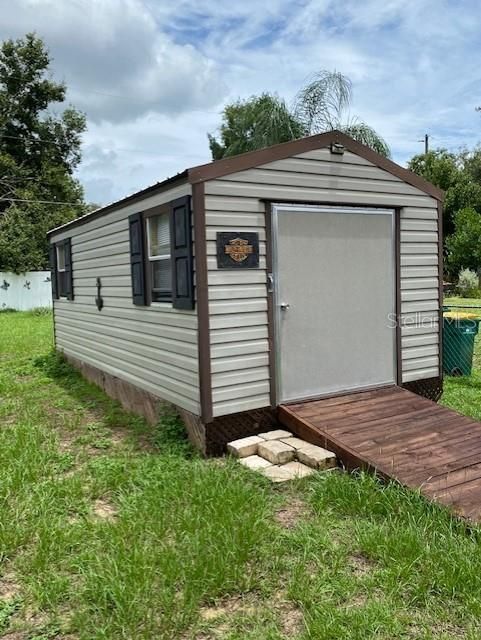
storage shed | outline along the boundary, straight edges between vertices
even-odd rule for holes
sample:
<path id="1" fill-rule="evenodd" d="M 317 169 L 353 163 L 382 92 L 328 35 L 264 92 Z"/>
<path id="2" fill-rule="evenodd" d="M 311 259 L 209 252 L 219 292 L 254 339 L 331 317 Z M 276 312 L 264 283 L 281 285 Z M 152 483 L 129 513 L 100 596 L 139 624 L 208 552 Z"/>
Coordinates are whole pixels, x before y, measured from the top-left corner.
<path id="1" fill-rule="evenodd" d="M 442 391 L 440 307 L 442 291 L 442 192 L 426 181 L 343 134 L 334 131 L 197 166 L 50 231 L 56 348 L 93 380 L 129 408 L 155 419 L 160 401 L 174 405 L 180 413 L 195 444 L 208 454 L 221 451 L 228 440 L 257 432 L 274 424 L 278 405 L 391 385 L 400 385 L 436 400 Z"/>

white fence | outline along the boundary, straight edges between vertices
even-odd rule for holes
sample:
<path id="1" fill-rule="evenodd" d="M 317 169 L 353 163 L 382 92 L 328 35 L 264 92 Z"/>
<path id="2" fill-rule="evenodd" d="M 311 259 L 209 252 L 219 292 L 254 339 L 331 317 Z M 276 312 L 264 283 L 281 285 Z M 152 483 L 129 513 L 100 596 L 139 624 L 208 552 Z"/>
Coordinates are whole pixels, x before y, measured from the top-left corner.
<path id="1" fill-rule="evenodd" d="M 4 309 L 29 310 L 38 307 L 52 307 L 51 280 L 51 276 L 50 271 L 33 271 L 18 275 L 12 273 L 0 272 L 0 310 Z"/>

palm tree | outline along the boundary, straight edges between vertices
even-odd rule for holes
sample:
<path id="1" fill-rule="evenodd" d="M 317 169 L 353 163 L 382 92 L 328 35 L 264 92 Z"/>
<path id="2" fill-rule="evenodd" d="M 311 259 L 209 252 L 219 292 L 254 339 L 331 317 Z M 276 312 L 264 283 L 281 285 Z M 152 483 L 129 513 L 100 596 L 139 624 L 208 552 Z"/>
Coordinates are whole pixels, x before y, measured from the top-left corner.
<path id="1" fill-rule="evenodd" d="M 322 70 L 314 75 L 305 87 L 300 90 L 294 101 L 293 113 L 297 120 L 302 123 L 304 130 L 304 135 L 312 135 L 318 133 L 322 133 L 336 129 L 341 131 L 383 155 L 389 157 L 391 152 L 384 139 L 371 127 L 357 118 L 349 116 L 349 109 L 352 99 L 352 83 L 347 77 L 338 72 L 333 72 Z"/>
<path id="2" fill-rule="evenodd" d="M 244 152 L 262 148 L 270 145 L 336 129 L 340 130 L 385 156 L 390 157 L 389 147 L 382 137 L 370 126 L 356 118 L 349 115 L 349 108 L 352 98 L 352 85 L 349 79 L 340 73 L 323 70 L 315 74 L 305 86 L 298 93 L 291 109 L 280 96 L 265 93 L 228 105 L 224 108 L 219 141 L 213 135 L 208 134 L 210 149 L 214 160 Z"/>

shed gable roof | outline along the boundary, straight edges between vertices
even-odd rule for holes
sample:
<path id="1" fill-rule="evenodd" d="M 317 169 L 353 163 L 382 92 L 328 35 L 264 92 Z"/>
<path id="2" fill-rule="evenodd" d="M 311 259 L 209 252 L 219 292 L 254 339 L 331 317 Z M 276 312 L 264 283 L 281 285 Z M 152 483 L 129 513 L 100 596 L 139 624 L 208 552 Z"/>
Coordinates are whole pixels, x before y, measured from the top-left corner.
<path id="1" fill-rule="evenodd" d="M 443 191 L 412 171 L 404 168 L 343 133 L 337 130 L 319 134 L 226 158 L 188 169 L 188 179 L 191 184 L 203 182 L 262 165 L 278 160 L 285 159 L 305 152 L 324 148 L 336 143 L 342 144 L 349 151 L 365 159 L 374 165 L 384 170 L 439 201 L 443 200 L 444 195 Z"/>
<path id="2" fill-rule="evenodd" d="M 256 167 L 314 150 L 325 148 L 335 143 L 341 144 L 349 151 L 365 159 L 369 162 L 393 175 L 439 201 L 443 201 L 444 195 L 442 190 L 411 171 L 404 168 L 343 133 L 337 130 L 304 138 L 245 153 L 189 168 L 172 177 L 157 183 L 60 226 L 47 232 L 49 236 L 66 228 L 79 225 L 117 209 L 126 204 L 137 201 L 141 201 L 143 197 L 165 190 L 182 182 L 188 182 L 196 184 L 248 169 Z"/>

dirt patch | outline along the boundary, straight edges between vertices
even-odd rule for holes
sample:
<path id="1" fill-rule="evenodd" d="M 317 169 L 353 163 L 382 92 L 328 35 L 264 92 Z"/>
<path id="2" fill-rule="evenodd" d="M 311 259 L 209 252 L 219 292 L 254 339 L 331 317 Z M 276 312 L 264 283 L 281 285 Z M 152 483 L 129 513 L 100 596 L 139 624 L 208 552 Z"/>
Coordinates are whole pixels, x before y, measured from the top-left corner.
<path id="1" fill-rule="evenodd" d="M 97 499 L 94 503 L 93 508 L 93 512 L 96 518 L 104 520 L 111 521 L 115 520 L 117 513 L 117 509 L 111 503 L 104 499 Z"/>
<path id="2" fill-rule="evenodd" d="M 48 416 L 51 425 L 56 430 L 59 441 L 60 452 L 75 452 L 81 450 L 91 456 L 99 455 L 109 448 L 123 448 L 127 443 L 137 450 L 151 452 L 155 450 L 152 441 L 152 433 L 139 433 L 121 424 L 105 424 L 105 414 L 106 408 L 97 400 L 93 400 L 92 404 L 97 406 L 68 410 L 62 407 L 57 407 L 46 401 L 42 402 L 43 409 Z M 66 428 L 66 425 L 71 425 L 71 428 Z"/>
<path id="3" fill-rule="evenodd" d="M 22 625 L 26 625 L 31 630 L 45 629 L 48 624 L 48 618 L 46 613 L 32 608 L 28 606 L 27 607 L 20 609 L 16 617 L 17 620 L 21 621 Z"/>
<path id="4" fill-rule="evenodd" d="M 189 639 L 200 640 L 212 640 L 224 637 L 230 630 L 232 618 L 237 615 L 254 617 L 259 615 L 264 610 L 274 611 L 277 615 L 281 632 L 288 638 L 292 638 L 301 633 L 304 628 L 304 618 L 301 610 L 290 601 L 286 600 L 284 592 L 279 592 L 267 600 L 260 600 L 254 593 L 241 596 L 233 596 L 220 600 L 212 606 L 202 608 L 200 612 L 200 618 L 204 625 L 209 624 L 209 630 L 205 629 L 193 635 L 184 635 L 185 640 Z"/>
<path id="5" fill-rule="evenodd" d="M 59 440 L 58 447 L 61 453 L 71 453 L 73 449 L 73 445 L 75 437 L 71 432 L 67 432 L 64 430 L 59 433 Z"/>
<path id="6" fill-rule="evenodd" d="M 375 568 L 375 564 L 371 560 L 361 553 L 357 553 L 350 556 L 349 563 L 351 570 L 355 577 L 361 578 L 369 574 Z"/>
<path id="7" fill-rule="evenodd" d="M 16 375 L 16 381 L 22 383 L 29 383 L 38 381 L 36 377 L 26 372 L 24 373 L 21 372 Z"/>
<path id="8" fill-rule="evenodd" d="M 361 608 L 367 605 L 369 599 L 367 595 L 365 594 L 357 594 L 349 600 L 349 601 L 345 606 L 346 609 L 350 609 Z"/>
<path id="9" fill-rule="evenodd" d="M 123 429 L 115 429 L 113 430 L 112 430 L 109 436 L 114 446 L 117 445 L 122 445 L 128 437 L 129 436 L 129 432 L 127 430 Z"/>
<path id="10" fill-rule="evenodd" d="M 431 624 L 425 621 L 421 622 L 414 620 L 408 624 L 407 633 L 407 638 L 417 639 L 421 637 L 425 637 L 427 630 L 429 633 L 429 637 L 438 638 L 438 637 L 449 638 L 455 640 L 461 640 L 467 638 L 467 631 L 461 627 L 447 622 L 443 623 L 434 622 Z M 471 633 L 474 631 L 471 628 Z"/>
<path id="11" fill-rule="evenodd" d="M 462 639 L 467 637 L 467 631 L 459 626 L 448 623 L 434 623 L 429 629 L 435 638 L 439 636 L 452 639 Z"/>
<path id="12" fill-rule="evenodd" d="M 10 427 L 16 425 L 18 421 L 18 417 L 17 413 L 13 413 L 2 416 L 0 427 L 5 428 Z"/>
<path id="13" fill-rule="evenodd" d="M 18 596 L 20 591 L 20 587 L 18 583 L 17 583 L 13 574 L 7 573 L 0 577 L 0 599 L 6 600 L 10 600 Z"/>
<path id="14" fill-rule="evenodd" d="M 27 631 L 12 631 L 5 634 L 1 636 L 2 640 L 28 640 L 33 637 L 36 638 L 51 638 L 55 637 L 55 640 L 77 640 L 77 636 L 69 635 L 61 635 L 55 634 L 55 636 L 49 635 L 47 630 L 45 634 L 43 627 L 39 627 L 38 634 L 36 629 L 32 628 Z"/>
<path id="15" fill-rule="evenodd" d="M 244 597 L 242 596 L 230 596 L 232 597 L 222 599 L 213 606 L 201 608 L 200 617 L 202 621 L 212 621 L 239 613 L 250 615 L 255 614 L 256 610 L 256 607 L 253 596 Z"/>
<path id="16" fill-rule="evenodd" d="M 289 603 L 285 603 L 280 612 L 281 618 L 281 628 L 284 635 L 288 638 L 292 638 L 301 633 L 304 627 L 304 617 L 301 610 Z"/>
<path id="17" fill-rule="evenodd" d="M 152 433 L 137 433 L 125 427 L 120 427 L 112 426 L 109 436 L 113 447 L 124 447 L 128 445 L 133 447 L 135 451 L 140 452 L 151 453 L 156 451 L 152 441 Z"/>
<path id="18" fill-rule="evenodd" d="M 104 454 L 106 450 L 110 449 L 112 444 L 110 440 L 105 438 L 96 440 L 82 433 L 79 435 L 71 431 L 64 431 L 59 431 L 58 438 L 58 448 L 61 453 L 69 453 L 75 455 L 85 455 L 89 458 L 98 456 Z M 83 443 L 83 439 L 89 440 Z"/>
<path id="19" fill-rule="evenodd" d="M 266 603 L 268 607 L 271 606 L 275 609 L 279 619 L 282 632 L 287 638 L 292 638 L 301 633 L 304 628 L 304 617 L 302 611 L 292 602 L 286 599 L 285 594 L 281 591 L 276 593 L 272 599 Z"/>
<path id="20" fill-rule="evenodd" d="M 306 504 L 301 500 L 297 498 L 290 498 L 288 503 L 276 512 L 275 517 L 276 522 L 287 529 L 291 529 L 295 527 L 299 521 L 307 515 L 309 510 Z"/>

